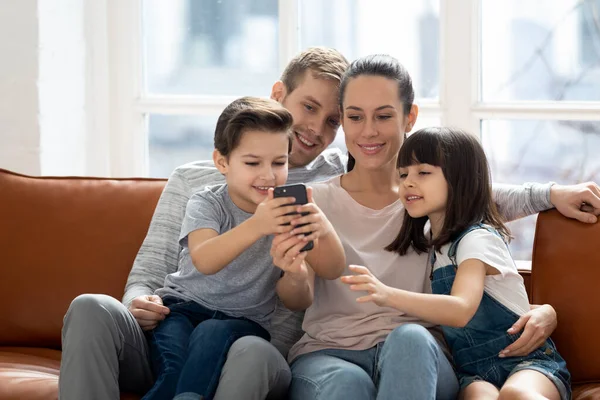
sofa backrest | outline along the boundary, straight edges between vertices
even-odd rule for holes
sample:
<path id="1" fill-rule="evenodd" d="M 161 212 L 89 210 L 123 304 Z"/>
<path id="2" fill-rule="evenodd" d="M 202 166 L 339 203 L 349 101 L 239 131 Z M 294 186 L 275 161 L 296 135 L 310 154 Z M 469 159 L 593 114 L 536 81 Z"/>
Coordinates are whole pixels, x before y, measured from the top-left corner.
<path id="1" fill-rule="evenodd" d="M 123 179 L 60 177 L 33 177 L 16 174 L 0 169 L 0 293 L 4 315 L 0 323 L 0 346 L 32 346 L 60 348 L 63 317 L 71 301 L 78 295 L 84 293 L 103 293 L 121 299 L 127 277 L 135 257 L 144 238 L 157 202 L 166 180 L 150 179 Z"/>
<path id="2" fill-rule="evenodd" d="M 586 224 L 563 217 L 555 209 L 540 214 L 537 221 L 532 264 L 532 300 L 534 304 L 549 303 L 556 309 L 558 317 L 558 326 L 552 337 L 559 351 L 566 360 L 574 383 L 593 382 L 600 382 L 600 304 L 600 222 L 593 224 Z"/>

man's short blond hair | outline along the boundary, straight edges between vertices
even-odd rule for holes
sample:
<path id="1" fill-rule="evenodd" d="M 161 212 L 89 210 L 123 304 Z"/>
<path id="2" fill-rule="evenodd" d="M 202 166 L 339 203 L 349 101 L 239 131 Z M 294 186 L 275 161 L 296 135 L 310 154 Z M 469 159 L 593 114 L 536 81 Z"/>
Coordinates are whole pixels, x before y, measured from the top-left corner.
<path id="1" fill-rule="evenodd" d="M 290 94 L 301 82 L 307 71 L 311 71 L 315 78 L 335 81 L 339 85 L 343 75 L 349 66 L 349 64 L 345 57 L 338 51 L 332 48 L 322 47 L 310 47 L 305 50 L 293 58 L 288 64 L 281 76 L 281 80 Z"/>

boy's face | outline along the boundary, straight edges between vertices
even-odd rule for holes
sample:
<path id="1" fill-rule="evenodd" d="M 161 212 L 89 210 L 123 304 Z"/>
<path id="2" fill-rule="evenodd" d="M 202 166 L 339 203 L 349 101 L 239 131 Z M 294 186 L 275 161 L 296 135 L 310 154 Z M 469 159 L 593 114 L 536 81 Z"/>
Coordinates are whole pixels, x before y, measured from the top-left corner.
<path id="1" fill-rule="evenodd" d="M 289 160 L 290 167 L 298 167 L 306 165 L 312 161 L 333 142 L 340 124 L 340 119 L 338 103 L 338 83 L 332 80 L 315 78 L 311 71 L 307 71 L 296 88 L 292 92 L 288 93 L 283 82 L 278 82 L 274 85 L 271 97 L 282 104 L 293 115 L 293 142 Z"/>
<path id="2" fill-rule="evenodd" d="M 288 172 L 288 153 L 289 141 L 288 136 L 285 132 L 277 133 L 254 130 L 243 131 L 238 146 L 231 153 L 227 159 L 215 150 L 214 155 L 215 166 L 226 176 L 226 181 L 229 187 L 229 193 L 234 203 L 243 210 L 251 213 L 255 212 L 256 206 L 262 202 L 267 196 L 269 188 L 286 184 Z"/>

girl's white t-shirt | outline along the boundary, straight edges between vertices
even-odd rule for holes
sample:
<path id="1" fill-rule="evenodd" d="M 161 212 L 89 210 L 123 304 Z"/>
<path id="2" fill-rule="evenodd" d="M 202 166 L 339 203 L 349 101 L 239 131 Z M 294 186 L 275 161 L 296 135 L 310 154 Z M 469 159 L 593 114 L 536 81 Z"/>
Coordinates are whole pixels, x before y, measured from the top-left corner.
<path id="1" fill-rule="evenodd" d="M 459 268 L 461 263 L 469 259 L 477 259 L 496 269 L 500 273 L 495 275 L 489 275 L 485 277 L 484 289 L 489 295 L 519 316 L 529 311 L 530 307 L 523 279 L 519 273 L 506 244 L 499 236 L 485 229 L 476 229 L 466 234 L 459 243 L 456 250 L 456 261 Z M 451 243 L 441 247 L 441 252 L 436 253 L 435 269 L 449 265 L 453 263 L 448 255 Z"/>

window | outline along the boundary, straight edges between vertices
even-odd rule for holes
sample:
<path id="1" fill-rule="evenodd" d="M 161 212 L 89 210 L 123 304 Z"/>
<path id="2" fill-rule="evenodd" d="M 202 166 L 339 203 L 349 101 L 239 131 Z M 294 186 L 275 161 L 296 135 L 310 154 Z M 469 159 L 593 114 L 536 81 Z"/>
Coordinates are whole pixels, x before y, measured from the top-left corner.
<path id="1" fill-rule="evenodd" d="M 271 86 L 291 57 L 308 46 L 323 45 L 337 48 L 351 60 L 366 54 L 381 52 L 397 56 L 412 74 L 420 110 L 418 127 L 436 124 L 459 126 L 479 136 L 490 160 L 494 181 L 520 184 L 527 181 L 571 183 L 600 179 L 600 166 L 592 151 L 600 141 L 600 0 L 468 0 L 464 1 L 442 0 L 407 1 L 389 0 L 169 0 L 139 0 L 112 5 L 114 38 L 132 37 L 132 41 L 120 40 L 112 51 L 111 85 L 115 98 L 111 120 L 120 174 L 166 177 L 178 164 L 211 157 L 214 124 L 221 109 L 233 99 L 243 95 L 269 96 Z M 518 259 L 530 259 L 535 217 L 510 224 L 516 239 L 511 246 Z M 333 146 L 345 147 L 341 129 Z"/>

